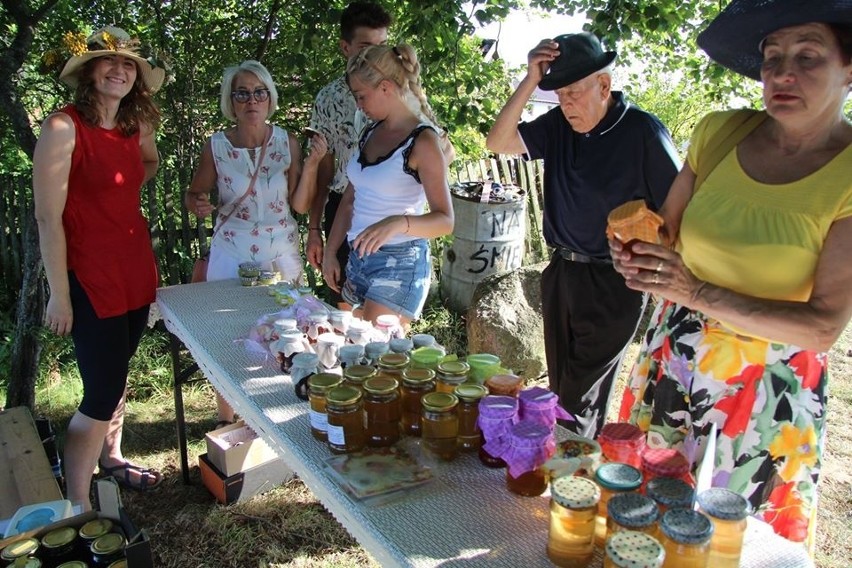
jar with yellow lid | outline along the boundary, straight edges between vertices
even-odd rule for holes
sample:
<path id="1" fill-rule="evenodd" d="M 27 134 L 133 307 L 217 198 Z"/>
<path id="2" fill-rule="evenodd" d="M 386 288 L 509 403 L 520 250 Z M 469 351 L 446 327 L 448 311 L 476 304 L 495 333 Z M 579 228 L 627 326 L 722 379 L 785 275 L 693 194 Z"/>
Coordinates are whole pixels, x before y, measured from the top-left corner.
<path id="1" fill-rule="evenodd" d="M 99 518 L 85 523 L 78 531 L 79 538 L 87 550 L 92 541 L 112 531 L 113 527 L 113 523 L 110 519 L 104 518 Z"/>
<path id="2" fill-rule="evenodd" d="M 618 532 L 608 539 L 605 547 L 604 568 L 662 568 L 665 557 L 665 552 L 659 541 L 650 535 L 639 532 L 626 530 Z"/>
<path id="3" fill-rule="evenodd" d="M 127 568 L 127 560 L 125 559 L 119 559 L 114 562 L 107 567 L 109 568 Z"/>
<path id="4" fill-rule="evenodd" d="M 400 440 L 400 427 L 402 410 L 398 382 L 395 378 L 387 376 L 377 376 L 363 382 L 363 393 L 366 433 L 366 442 L 368 446 L 379 447 L 390 446 Z"/>
<path id="5" fill-rule="evenodd" d="M 73 560 L 59 565 L 59 566 L 55 568 L 89 568 L 89 564 L 81 560 Z M 108 567 L 108 568 L 112 568 L 112 564 Z"/>
<path id="6" fill-rule="evenodd" d="M 421 400 L 422 406 L 422 436 L 424 449 L 441 460 L 449 461 L 455 459 L 458 451 L 457 440 L 459 422 L 456 413 L 456 407 L 458 403 L 458 399 L 454 394 L 441 392 L 432 392 L 424 395 Z"/>
<path id="7" fill-rule="evenodd" d="M 596 526 L 595 541 L 598 546 L 603 546 L 607 536 L 607 520 L 608 516 L 607 505 L 610 499 L 617 494 L 637 491 L 642 482 L 642 475 L 640 469 L 621 463 L 606 463 L 599 466 L 595 471 L 594 480 L 602 490 L 596 518 Z"/>
<path id="8" fill-rule="evenodd" d="M 323 442 L 327 441 L 328 420 L 326 395 L 329 390 L 340 385 L 343 379 L 339 375 L 328 373 L 319 373 L 308 377 L 309 419 L 311 432 L 314 438 Z"/>
<path id="9" fill-rule="evenodd" d="M 122 534 L 115 532 L 110 532 L 98 538 L 91 543 L 90 548 L 92 556 L 92 565 L 96 567 L 106 567 L 118 560 L 124 557 L 125 539 Z"/>
<path id="10" fill-rule="evenodd" d="M 347 385 L 342 385 L 331 389 L 326 394 L 326 404 L 328 419 L 327 441 L 331 452 L 337 454 L 348 453 L 358 451 L 364 448 L 366 444 L 366 434 L 364 426 L 364 418 L 362 392 L 357 388 Z"/>
<path id="11" fill-rule="evenodd" d="M 0 560 L 2 560 L 3 565 L 10 564 L 18 559 L 35 558 L 38 554 L 40 545 L 38 540 L 33 538 L 27 538 L 12 543 L 3 548 L 0 552 Z"/>
<path id="12" fill-rule="evenodd" d="M 645 533 L 655 538 L 658 536 L 657 521 L 660 515 L 657 505 L 651 498 L 636 492 L 616 494 L 608 501 L 607 506 L 608 517 L 607 522 L 607 540 L 617 532 L 627 530 Z"/>
<path id="13" fill-rule="evenodd" d="M 445 361 L 437 364 L 436 377 L 436 391 L 450 393 L 454 393 L 456 387 L 464 383 L 468 380 L 468 375 L 471 367 L 464 361 Z"/>
<path id="14" fill-rule="evenodd" d="M 660 541 L 665 550 L 665 560 L 662 568 L 708 568 L 710 543 L 713 532 L 713 525 L 709 518 L 702 513 L 689 509 L 672 509 L 663 514 L 659 525 L 660 531 Z"/>
<path id="15" fill-rule="evenodd" d="M 42 568 L 47 566 L 39 558 L 33 557 L 24 557 L 22 558 L 16 559 L 13 563 L 8 566 L 11 568 Z"/>
<path id="16" fill-rule="evenodd" d="M 40 547 L 41 549 L 40 557 L 43 562 L 50 565 L 57 565 L 74 559 L 77 534 L 77 530 L 72 527 L 63 527 L 50 531 L 41 537 Z"/>
<path id="17" fill-rule="evenodd" d="M 725 488 L 710 488 L 698 494 L 698 503 L 701 511 L 709 517 L 715 528 L 710 542 L 709 565 L 715 568 L 735 568 L 739 566 L 743 544 L 743 540 L 747 525 L 747 517 L 751 510 L 750 503 L 741 495 Z"/>
<path id="18" fill-rule="evenodd" d="M 551 562 L 557 566 L 568 568 L 584 568 L 590 564 L 594 551 L 595 516 L 600 495 L 600 490 L 596 484 L 588 479 L 576 476 L 564 476 L 554 480 L 551 485 L 550 520 L 547 547 L 547 555 Z"/>
<path id="19" fill-rule="evenodd" d="M 377 376 L 377 371 L 372 365 L 352 365 L 345 368 L 343 372 L 343 377 L 346 385 L 356 388 L 361 392 L 363 389 L 363 382 L 368 379 Z"/>
<path id="20" fill-rule="evenodd" d="M 456 412 L 459 421 L 458 434 L 458 446 L 461 451 L 478 451 L 482 442 L 482 432 L 478 425 L 479 411 L 479 404 L 481 399 L 488 394 L 487 389 L 481 385 L 471 384 L 462 384 L 455 388 L 454 393 L 459 400 Z"/>
<path id="21" fill-rule="evenodd" d="M 402 406 L 402 426 L 404 434 L 410 436 L 420 436 L 422 431 L 422 404 L 421 400 L 424 395 L 435 390 L 435 372 L 430 369 L 409 367 L 402 372 L 401 398 Z"/>
<path id="22" fill-rule="evenodd" d="M 394 378 L 394 379 L 401 380 L 402 371 L 409 365 L 409 357 L 403 353 L 387 353 L 379 356 L 377 363 L 377 370 L 378 374 Z"/>
<path id="23" fill-rule="evenodd" d="M 692 508 L 695 498 L 695 492 L 693 487 L 681 479 L 669 477 L 656 477 L 647 482 L 645 489 L 645 494 L 656 502 L 662 515 L 667 509 L 686 508 Z"/>

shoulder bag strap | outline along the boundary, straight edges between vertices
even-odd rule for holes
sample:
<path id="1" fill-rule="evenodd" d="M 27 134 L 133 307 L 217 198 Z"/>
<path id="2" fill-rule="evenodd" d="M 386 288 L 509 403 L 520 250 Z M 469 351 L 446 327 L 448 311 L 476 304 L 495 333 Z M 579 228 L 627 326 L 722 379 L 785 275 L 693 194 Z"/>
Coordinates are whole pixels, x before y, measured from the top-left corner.
<path id="1" fill-rule="evenodd" d="M 728 153 L 732 151 L 735 147 L 741 141 L 767 118 L 765 111 L 756 111 L 748 109 L 743 109 L 731 116 L 713 136 L 706 146 L 706 156 L 699 165 L 693 192 L 697 191 L 706 179 Z"/>

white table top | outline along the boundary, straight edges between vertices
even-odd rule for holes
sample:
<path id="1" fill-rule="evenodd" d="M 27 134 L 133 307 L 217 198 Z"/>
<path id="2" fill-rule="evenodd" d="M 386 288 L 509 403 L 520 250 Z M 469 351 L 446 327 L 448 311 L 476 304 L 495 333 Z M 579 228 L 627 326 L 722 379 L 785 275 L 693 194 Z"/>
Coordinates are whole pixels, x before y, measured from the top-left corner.
<path id="1" fill-rule="evenodd" d="M 410 491 L 403 497 L 383 505 L 367 505 L 350 498 L 323 470 L 323 461 L 331 456 L 329 449 L 310 434 L 307 403 L 296 399 L 290 377 L 281 374 L 276 362 L 248 352 L 240 341 L 259 317 L 279 310 L 265 287 L 243 288 L 237 279 L 166 287 L 158 290 L 157 305 L 167 328 L 182 341 L 212 384 L 256 432 L 260 434 L 347 530 L 384 566 L 436 567 L 443 566 L 528 568 L 551 566 L 545 552 L 549 519 L 547 495 L 539 497 L 519 497 L 505 490 L 504 471 L 482 467 L 475 455 L 464 455 L 450 463 L 431 464 L 435 478 L 430 484 Z M 799 568 L 813 566 L 803 548 L 775 535 L 768 526 L 755 520 L 749 524 L 741 568 Z M 592 566 L 601 566 L 597 558 Z"/>

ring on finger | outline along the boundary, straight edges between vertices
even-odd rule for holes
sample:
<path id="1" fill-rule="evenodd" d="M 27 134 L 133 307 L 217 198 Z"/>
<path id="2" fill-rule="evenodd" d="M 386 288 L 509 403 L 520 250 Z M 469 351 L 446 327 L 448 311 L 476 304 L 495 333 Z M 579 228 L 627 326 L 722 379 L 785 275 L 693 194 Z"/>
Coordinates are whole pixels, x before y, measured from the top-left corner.
<path id="1" fill-rule="evenodd" d="M 655 284 L 660 284 L 659 273 L 655 273 L 654 275 L 653 282 Z"/>
<path id="2" fill-rule="evenodd" d="M 664 264 L 663 260 L 659 260 L 655 270 L 656 273 L 660 273 L 664 265 Z"/>

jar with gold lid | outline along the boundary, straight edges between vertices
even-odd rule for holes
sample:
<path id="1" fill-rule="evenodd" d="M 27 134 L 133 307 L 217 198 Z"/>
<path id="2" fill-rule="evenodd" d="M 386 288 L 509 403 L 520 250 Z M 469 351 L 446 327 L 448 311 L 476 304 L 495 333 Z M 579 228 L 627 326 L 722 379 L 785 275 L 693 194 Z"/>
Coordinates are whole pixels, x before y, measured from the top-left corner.
<path id="1" fill-rule="evenodd" d="M 403 433 L 410 436 L 420 436 L 422 431 L 422 404 L 421 400 L 424 395 L 435 390 L 435 373 L 432 369 L 408 367 L 402 373 L 401 397 L 402 405 L 402 423 Z"/>
<path id="2" fill-rule="evenodd" d="M 440 392 L 453 393 L 456 387 L 464 383 L 468 380 L 468 375 L 471 367 L 464 361 L 445 361 L 437 364 L 436 377 L 436 391 Z"/>
<path id="3" fill-rule="evenodd" d="M 345 368 L 343 372 L 343 377 L 346 385 L 359 389 L 359 391 L 363 391 L 363 384 L 365 380 L 377 376 L 377 371 L 372 365 L 352 365 Z"/>
<path id="4" fill-rule="evenodd" d="M 114 562 L 107 567 L 109 568 L 127 568 L 127 560 L 125 559 L 119 559 Z"/>
<path id="5" fill-rule="evenodd" d="M 607 504 L 607 539 L 619 531 L 628 530 L 642 532 L 656 538 L 658 533 L 657 528 L 657 521 L 660 515 L 657 505 L 651 498 L 636 492 L 630 492 L 614 495 Z"/>
<path id="6" fill-rule="evenodd" d="M 480 400 L 489 393 L 482 385 L 472 384 L 463 384 L 455 387 L 454 394 L 458 397 L 459 401 L 456 412 L 459 420 L 458 443 L 460 451 L 478 451 L 481 445 L 482 434 L 478 425 L 479 409 Z"/>
<path id="7" fill-rule="evenodd" d="M 709 518 L 702 513 L 689 509 L 672 509 L 663 514 L 659 525 L 660 531 L 660 541 L 664 548 L 666 557 L 663 568 L 708 568 L 710 542 L 713 532 L 713 525 Z"/>
<path id="8" fill-rule="evenodd" d="M 34 557 L 24 557 L 15 560 L 11 565 L 10 563 L 10 568 L 42 568 L 46 566 L 41 559 Z"/>
<path id="9" fill-rule="evenodd" d="M 328 420 L 326 395 L 329 390 L 340 385 L 343 379 L 338 375 L 329 373 L 318 373 L 309 377 L 307 382 L 308 386 L 309 406 L 309 418 L 311 433 L 315 439 L 325 442 L 327 441 Z"/>
<path id="10" fill-rule="evenodd" d="M 18 559 L 35 558 L 38 554 L 40 545 L 38 540 L 34 538 L 26 538 L 12 543 L 3 548 L 0 552 L 0 560 L 2 560 L 3 565 L 10 564 Z"/>
<path id="11" fill-rule="evenodd" d="M 409 357 L 403 353 L 387 353 L 379 356 L 377 363 L 377 370 L 378 374 L 394 378 L 394 379 L 401 380 L 402 371 L 409 365 Z"/>
<path id="12" fill-rule="evenodd" d="M 358 451 L 364 448 L 366 444 L 366 434 L 364 426 L 364 418 L 362 392 L 357 388 L 347 385 L 342 385 L 330 389 L 326 394 L 326 406 L 328 418 L 327 440 L 331 452 L 337 454 L 348 453 Z"/>
<path id="13" fill-rule="evenodd" d="M 80 560 L 72 560 L 59 565 L 55 568 L 89 568 L 89 564 L 84 561 Z M 112 568 L 112 564 L 108 567 L 108 568 Z"/>
<path id="14" fill-rule="evenodd" d="M 606 463 L 599 466 L 595 472 L 594 479 L 601 489 L 601 495 L 596 518 L 596 526 L 595 541 L 598 546 L 603 546 L 607 536 L 607 523 L 608 515 L 607 504 L 612 497 L 618 494 L 637 491 L 641 485 L 642 479 L 641 471 L 634 467 L 621 463 Z"/>
<path id="15" fill-rule="evenodd" d="M 91 543 L 90 548 L 92 556 L 92 565 L 96 567 L 106 567 L 118 560 L 124 557 L 125 539 L 122 534 L 115 532 L 110 532 L 96 539 Z"/>
<path id="16" fill-rule="evenodd" d="M 422 436 L 424 449 L 437 458 L 447 461 L 453 460 L 457 455 L 458 417 L 455 412 L 458 404 L 458 399 L 454 394 L 441 392 L 432 392 L 424 395 L 421 400 L 422 408 Z"/>
<path id="17" fill-rule="evenodd" d="M 402 410 L 398 382 L 395 378 L 387 376 L 376 376 L 363 382 L 363 394 L 366 434 L 366 442 L 368 446 L 379 447 L 390 446 L 400 440 L 400 427 Z"/>
<path id="18" fill-rule="evenodd" d="M 742 551 L 744 535 L 747 527 L 747 517 L 751 510 L 750 503 L 741 495 L 725 488 L 710 488 L 698 494 L 698 503 L 701 511 L 709 517 L 715 528 L 710 542 L 709 565 L 715 568 L 735 568 L 739 566 Z"/>
<path id="19" fill-rule="evenodd" d="M 556 479 L 551 483 L 550 521 L 547 546 L 547 555 L 551 562 L 557 566 L 568 568 L 582 568 L 590 565 L 594 552 L 595 515 L 600 494 L 600 490 L 594 482 L 578 476 L 564 476 Z"/>
<path id="20" fill-rule="evenodd" d="M 665 559 L 665 551 L 657 539 L 645 533 L 624 530 L 617 533 L 608 539 L 605 547 L 604 568 L 661 568 Z"/>
<path id="21" fill-rule="evenodd" d="M 40 547 L 41 551 L 40 556 L 41 560 L 46 563 L 54 566 L 70 560 L 74 560 L 77 531 L 74 527 L 63 527 L 50 531 L 41 537 Z"/>

